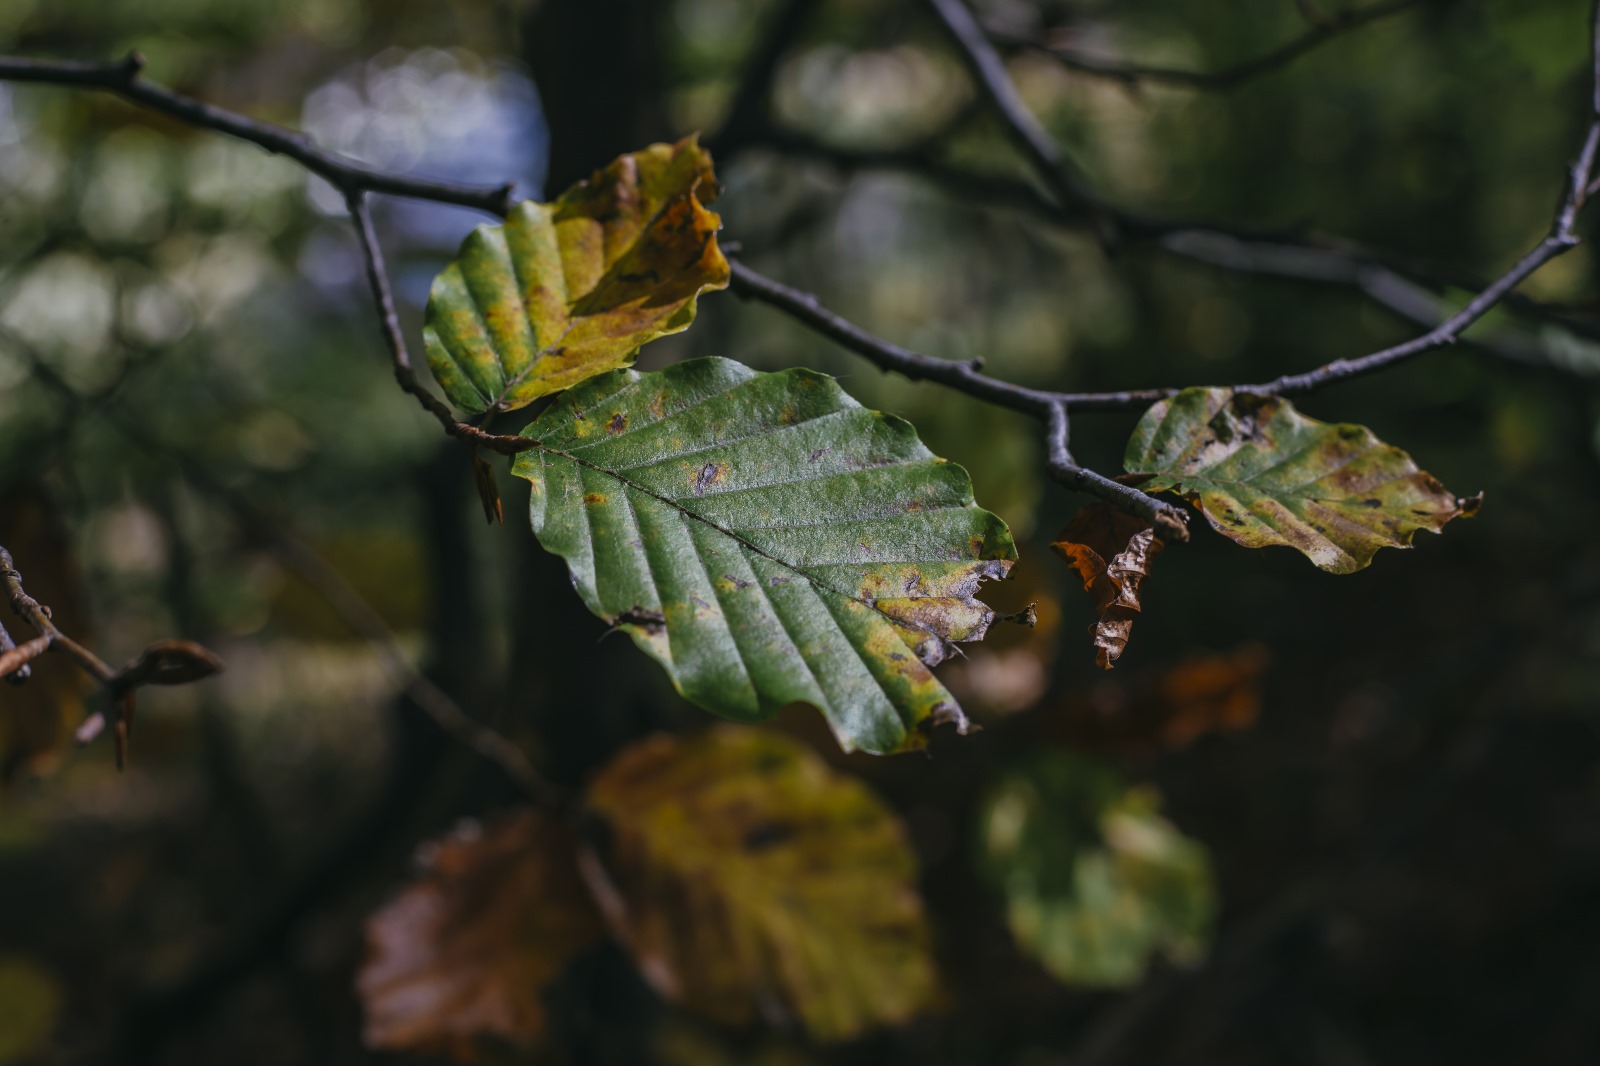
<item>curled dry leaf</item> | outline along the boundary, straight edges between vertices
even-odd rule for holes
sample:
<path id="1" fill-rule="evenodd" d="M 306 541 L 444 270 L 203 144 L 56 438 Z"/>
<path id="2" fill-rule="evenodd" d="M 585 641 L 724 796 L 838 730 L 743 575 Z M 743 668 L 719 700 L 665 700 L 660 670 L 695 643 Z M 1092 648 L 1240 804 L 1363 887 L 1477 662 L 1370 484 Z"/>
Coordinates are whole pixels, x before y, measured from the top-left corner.
<path id="1" fill-rule="evenodd" d="M 120 692 L 146 685 L 179 685 L 204 679 L 219 673 L 223 668 L 222 660 L 203 646 L 189 641 L 177 640 L 162 640 L 149 645 L 138 658 L 122 668 L 111 682 L 113 689 Z"/>
<path id="2" fill-rule="evenodd" d="M 1142 582 L 1165 544 L 1148 522 L 1105 504 L 1097 503 L 1084 507 L 1050 545 L 1074 567 L 1094 601 L 1099 617 L 1091 629 L 1098 666 L 1108 670 L 1126 648 L 1134 620 L 1142 609 L 1140 597 Z"/>
<path id="3" fill-rule="evenodd" d="M 1286 399 L 1216 388 L 1191 388 L 1153 406 L 1141 419 L 1125 451 L 1125 470 L 1141 476 L 1140 487 L 1148 492 L 1171 491 L 1197 505 L 1214 529 L 1245 547 L 1284 545 L 1296 548 L 1324 570 L 1344 574 L 1365 568 L 1381 547 L 1409 548 L 1416 530 L 1440 531 L 1449 520 L 1474 514 L 1482 496 L 1459 500 L 1400 449 L 1379 441 L 1365 426 L 1323 423 L 1299 413 Z"/>
<path id="4" fill-rule="evenodd" d="M 370 1047 L 437 1052 L 470 1062 L 482 1037 L 527 1046 L 545 1030 L 542 991 L 572 957 L 602 935 L 600 919 L 577 873 L 573 844 L 565 828 L 544 814 L 527 809 L 483 828 L 471 822 L 426 849 L 421 877 L 367 922 L 368 952 L 356 983 L 365 1014 L 364 1040 Z"/>
<path id="5" fill-rule="evenodd" d="M 660 994 L 699 1015 L 728 1024 L 796 1021 L 817 1040 L 847 1039 L 872 1027 L 902 1023 L 928 1004 L 936 986 L 913 856 L 900 823 L 860 782 L 833 772 L 809 749 L 771 732 L 725 725 L 693 739 L 658 737 L 629 748 L 600 774 L 589 790 L 588 805 L 606 824 L 608 845 L 591 853 L 584 866 L 609 921 Z"/>
<path id="6" fill-rule="evenodd" d="M 705 207 L 718 193 L 709 155 L 691 138 L 624 155 L 548 204 L 526 201 L 513 208 L 503 225 L 478 227 L 465 241 L 455 261 L 432 284 L 423 335 L 430 368 L 453 402 L 469 411 L 512 410 L 632 361 L 641 344 L 687 328 L 694 319 L 698 294 L 726 287 L 730 270 L 714 238 L 721 219 Z"/>

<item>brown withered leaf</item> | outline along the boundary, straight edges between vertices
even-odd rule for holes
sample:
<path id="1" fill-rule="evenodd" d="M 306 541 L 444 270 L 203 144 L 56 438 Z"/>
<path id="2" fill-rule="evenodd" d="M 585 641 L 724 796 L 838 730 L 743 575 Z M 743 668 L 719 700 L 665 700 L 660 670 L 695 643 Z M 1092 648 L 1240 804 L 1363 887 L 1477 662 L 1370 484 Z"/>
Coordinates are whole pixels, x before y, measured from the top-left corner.
<path id="1" fill-rule="evenodd" d="M 365 1014 L 364 1039 L 369 1047 L 442 1053 L 461 1061 L 473 1061 L 479 1041 L 487 1037 L 523 1047 L 535 1041 L 546 1027 L 542 991 L 571 958 L 602 935 L 601 921 L 576 870 L 574 844 L 563 826 L 540 812 L 524 810 L 485 827 L 469 822 L 425 850 L 421 877 L 367 922 L 368 952 L 356 983 Z"/>
<path id="2" fill-rule="evenodd" d="M 795 1021 L 818 1041 L 849 1039 L 872 1027 L 903 1023 L 928 1004 L 936 985 L 914 859 L 900 822 L 858 781 L 831 771 L 814 752 L 781 735 L 747 727 L 723 726 L 693 738 L 656 737 L 636 745 L 614 760 L 591 785 L 587 803 L 608 829 L 606 844 L 585 855 L 584 870 L 613 930 L 632 952 L 643 974 L 664 997 L 703 1017 L 729 1025 Z"/>
<path id="3" fill-rule="evenodd" d="M 1099 667 L 1109 669 L 1126 648 L 1134 621 L 1141 609 L 1140 593 L 1143 579 L 1165 545 L 1149 522 L 1099 502 L 1082 508 L 1051 545 L 1077 571 L 1100 616 L 1091 629 Z"/>
<path id="4" fill-rule="evenodd" d="M 1264 646 L 1251 643 L 1228 653 L 1198 655 L 1181 661 L 1155 680 L 1127 686 L 1109 679 L 1092 690 L 1069 698 L 1058 714 L 1047 716 L 1049 738 L 1076 748 L 1136 756 L 1186 747 L 1204 735 L 1248 729 L 1257 719 L 1261 704 L 1261 682 L 1270 658 Z"/>

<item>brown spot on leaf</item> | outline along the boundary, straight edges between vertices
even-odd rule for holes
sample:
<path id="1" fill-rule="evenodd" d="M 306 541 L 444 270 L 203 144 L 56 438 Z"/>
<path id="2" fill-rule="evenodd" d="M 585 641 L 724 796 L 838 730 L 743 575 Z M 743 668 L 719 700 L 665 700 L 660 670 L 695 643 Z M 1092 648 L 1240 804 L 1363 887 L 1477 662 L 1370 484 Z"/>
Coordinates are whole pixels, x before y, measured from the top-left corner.
<path id="1" fill-rule="evenodd" d="M 708 462 L 698 471 L 692 482 L 693 491 L 697 497 L 704 496 L 707 489 L 723 480 L 729 470 L 729 464 Z"/>
<path id="2" fill-rule="evenodd" d="M 611 619 L 611 623 L 616 626 L 634 626 L 642 629 L 652 635 L 659 635 L 665 631 L 666 621 L 665 614 L 658 610 L 652 610 L 641 607 L 636 607 Z"/>
<path id="3" fill-rule="evenodd" d="M 586 494 L 583 498 L 583 502 L 587 504 L 602 504 L 607 502 L 607 496 L 601 493 L 595 492 Z"/>

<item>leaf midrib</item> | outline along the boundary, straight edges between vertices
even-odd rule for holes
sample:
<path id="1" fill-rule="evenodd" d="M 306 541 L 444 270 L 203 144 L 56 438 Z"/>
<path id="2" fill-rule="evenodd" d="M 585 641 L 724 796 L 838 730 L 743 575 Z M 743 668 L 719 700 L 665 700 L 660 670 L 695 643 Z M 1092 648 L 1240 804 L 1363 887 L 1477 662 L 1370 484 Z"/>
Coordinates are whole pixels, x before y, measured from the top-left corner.
<path id="1" fill-rule="evenodd" d="M 593 470 L 666 505 L 681 514 L 700 523 L 738 543 L 745 549 L 799 576 L 815 587 L 859 604 L 896 626 L 923 632 L 935 638 L 946 649 L 957 649 L 954 641 L 930 627 L 897 618 L 878 607 L 876 603 L 823 582 L 797 565 L 766 551 L 737 532 L 699 514 L 679 502 L 676 498 L 665 495 L 638 483 L 618 472 L 559 449 L 539 444 L 540 451 L 563 458 L 585 468 Z"/>

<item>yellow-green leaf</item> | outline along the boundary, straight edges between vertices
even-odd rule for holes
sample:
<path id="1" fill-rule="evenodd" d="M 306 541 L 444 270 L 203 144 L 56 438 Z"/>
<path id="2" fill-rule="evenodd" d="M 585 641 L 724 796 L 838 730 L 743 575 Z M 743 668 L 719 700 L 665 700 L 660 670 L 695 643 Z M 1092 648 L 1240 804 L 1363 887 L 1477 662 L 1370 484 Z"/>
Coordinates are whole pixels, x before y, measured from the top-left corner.
<path id="1" fill-rule="evenodd" d="M 709 156 L 691 136 L 675 144 L 660 144 L 623 156 L 547 204 L 526 201 L 513 208 L 503 225 L 478 227 L 464 242 L 457 259 L 433 282 L 423 335 L 430 367 L 452 401 L 473 413 L 515 409 L 602 372 L 630 364 L 641 344 L 684 329 L 693 321 L 699 293 L 726 287 L 729 268 L 714 238 L 721 219 L 705 207 L 718 192 Z"/>
<path id="2" fill-rule="evenodd" d="M 736 1025 L 793 1018 L 818 1040 L 846 1039 L 873 1027 L 902 1023 L 928 1004 L 936 986 L 913 856 L 900 823 L 860 782 L 829 770 L 814 753 L 788 738 L 752 728 L 722 726 L 693 739 L 657 737 L 628 749 L 604 770 L 589 788 L 588 805 L 609 827 L 604 853 L 587 866 L 614 930 L 632 952 L 646 978 L 668 999 L 712 1020 Z"/>
<path id="3" fill-rule="evenodd" d="M 1178 963 L 1194 962 L 1205 950 L 1216 906 L 1208 854 L 1159 815 L 1159 797 L 1152 788 L 1125 786 L 1115 770 L 1062 752 L 1037 758 L 1008 774 L 989 799 L 984 813 L 982 843 L 987 873 L 1004 895 L 1009 923 L 1020 946 L 1063 982 L 1090 986 L 1123 988 L 1139 980 L 1152 956 L 1163 955 Z"/>
<path id="4" fill-rule="evenodd" d="M 43 1054 L 62 1013 L 63 998 L 61 987 L 54 977 L 28 958 L 11 955 L 0 955 L 0 1066 L 16 1063 L 44 1061 L 55 1057 Z"/>
<path id="5" fill-rule="evenodd" d="M 1381 547 L 1409 548 L 1416 530 L 1439 532 L 1450 519 L 1474 513 L 1479 500 L 1455 498 L 1435 477 L 1419 469 L 1406 452 L 1380 441 L 1365 426 L 1325 423 L 1303 416 L 1286 399 L 1217 388 L 1191 388 L 1153 406 L 1141 419 L 1127 447 L 1123 465 L 1129 473 L 1146 476 L 1139 484 L 1146 492 L 1171 491 L 1197 505 L 1213 528 L 1245 547 L 1284 545 L 1298 549 L 1323 570 L 1346 574 L 1366 567 Z"/>

